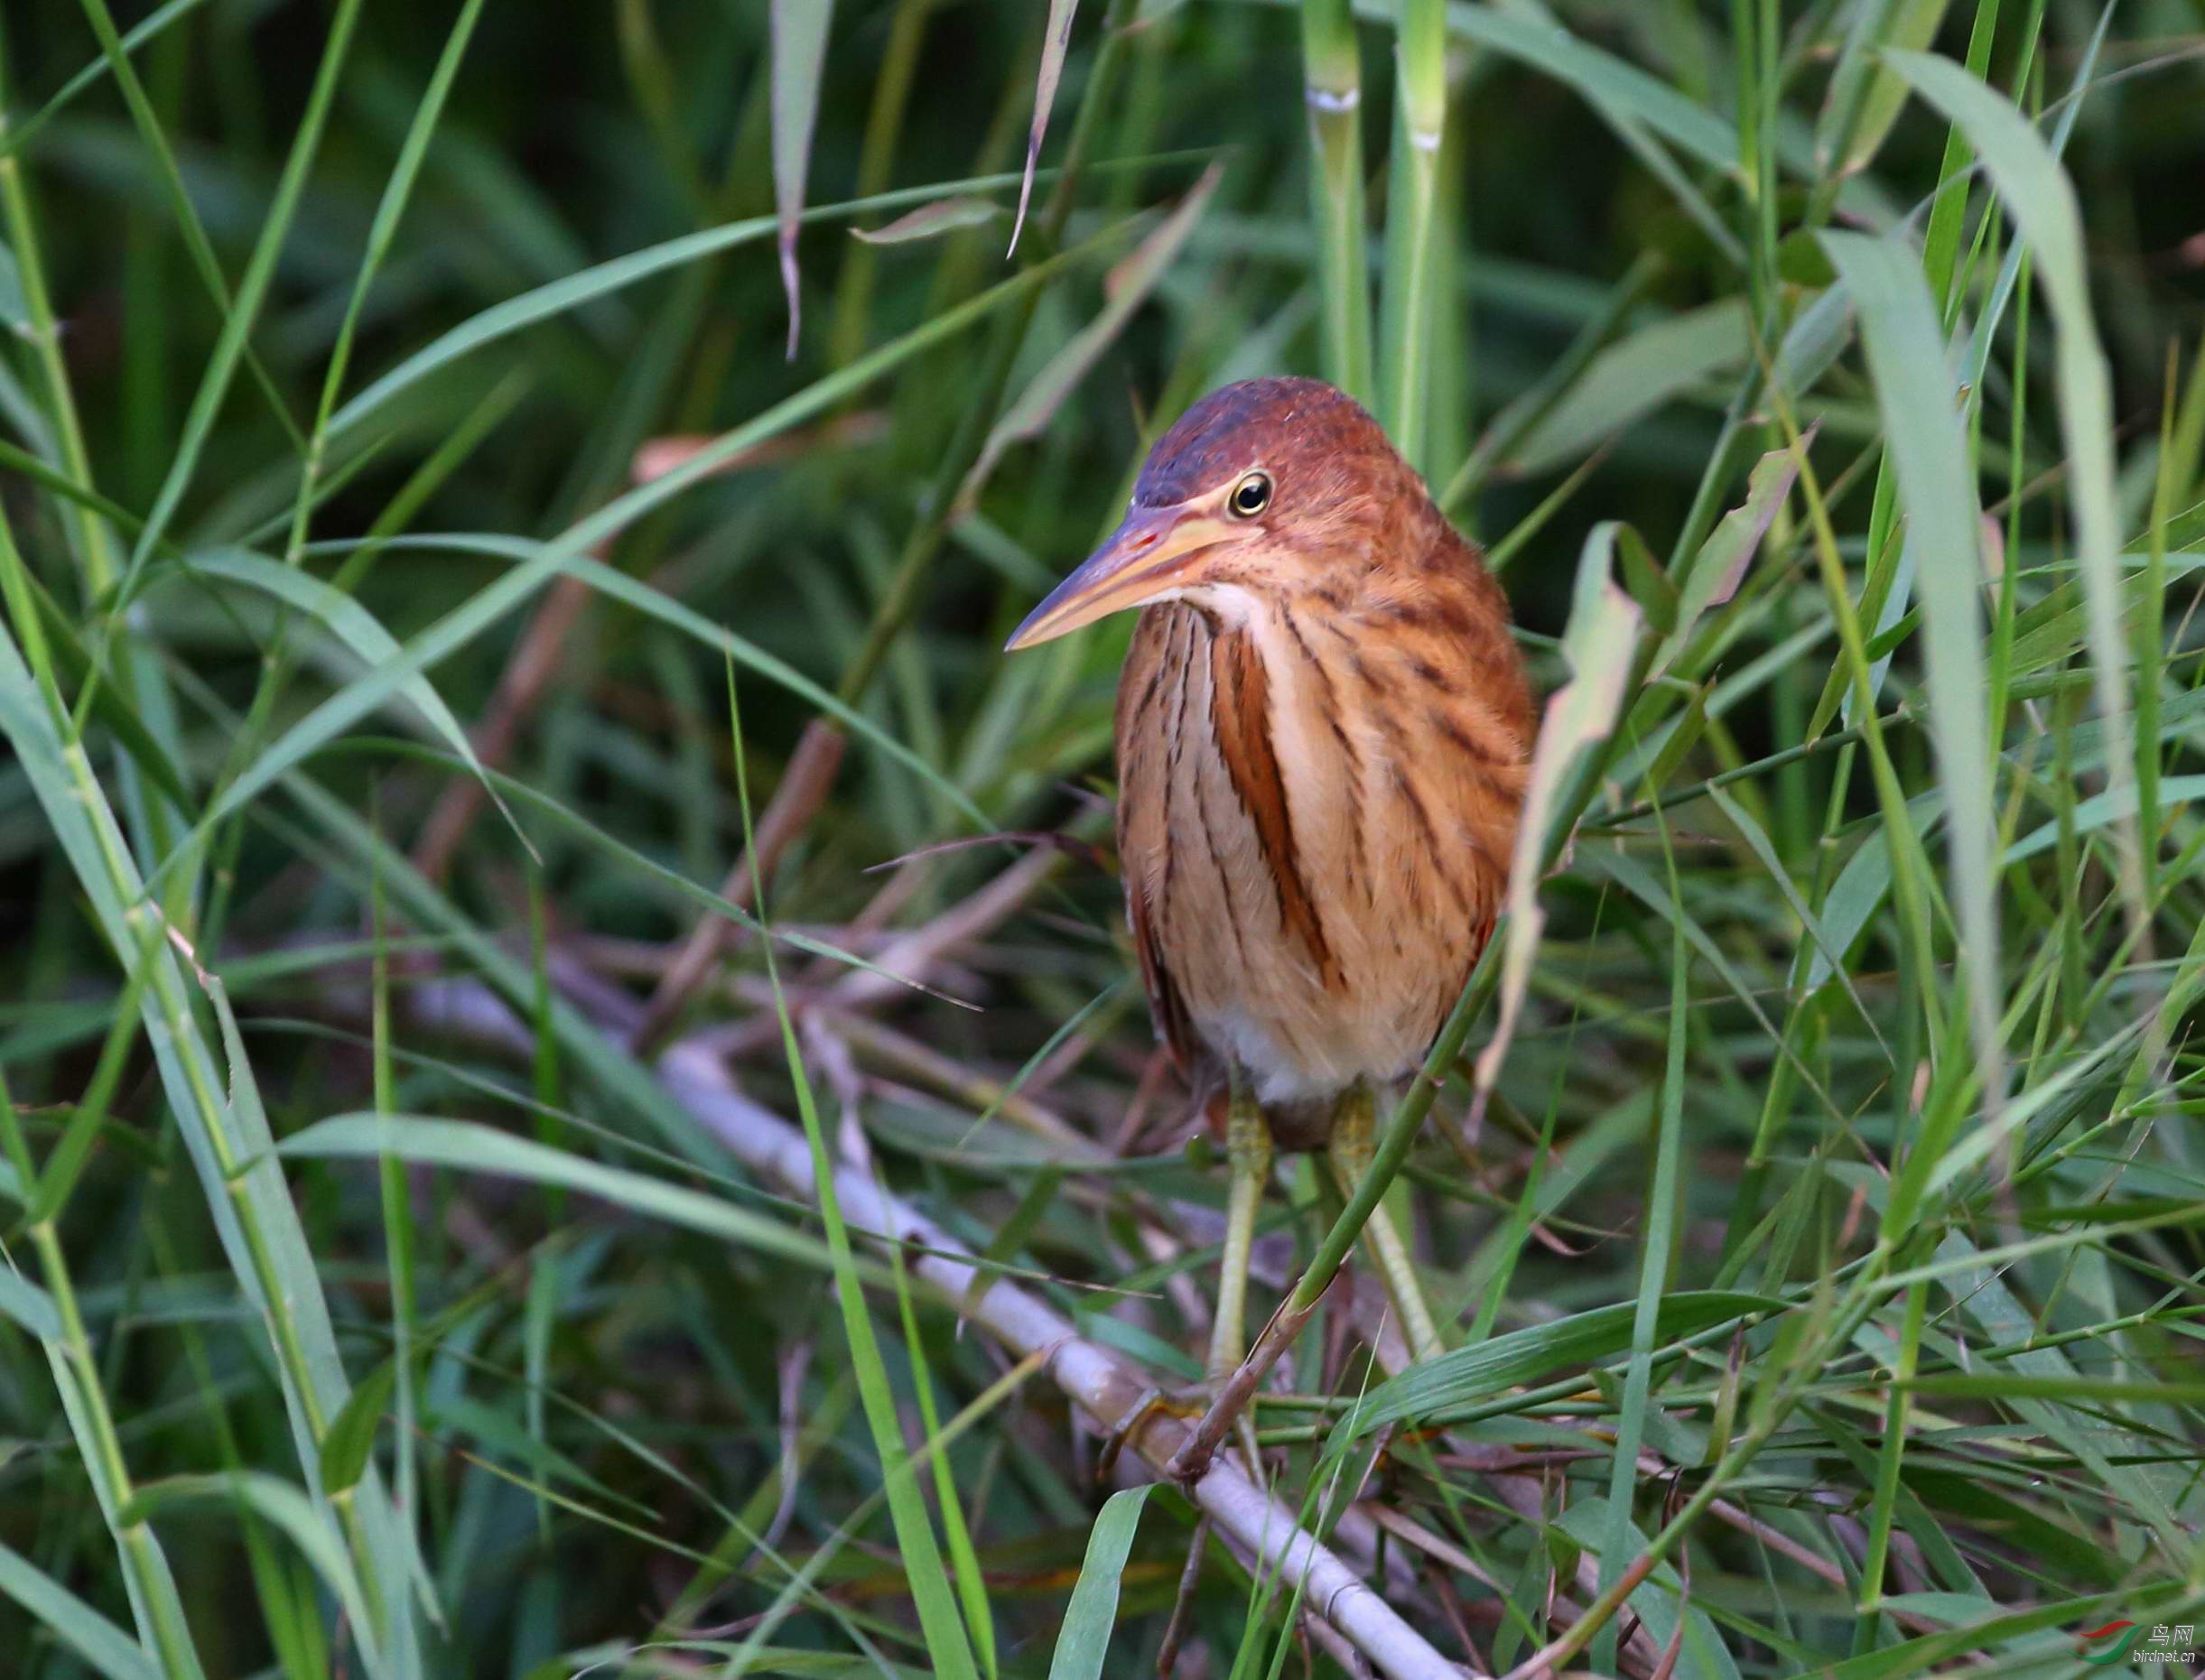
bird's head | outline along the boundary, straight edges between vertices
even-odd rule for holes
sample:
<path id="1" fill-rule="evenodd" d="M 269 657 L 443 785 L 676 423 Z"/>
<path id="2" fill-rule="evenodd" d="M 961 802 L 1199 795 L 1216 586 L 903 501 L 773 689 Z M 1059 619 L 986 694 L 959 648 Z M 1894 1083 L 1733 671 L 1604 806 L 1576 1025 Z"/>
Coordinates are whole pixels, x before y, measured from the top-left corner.
<path id="1" fill-rule="evenodd" d="M 1271 596 L 1340 585 L 1343 572 L 1376 564 L 1407 546 L 1421 549 L 1425 525 L 1439 518 L 1423 485 L 1369 413 L 1336 387 L 1307 378 L 1267 378 L 1230 385 L 1196 403 L 1156 444 L 1136 482 L 1128 515 L 1114 533 L 1033 611 L 1006 645 L 1009 651 L 1037 645 L 1121 610 L 1168 599 L 1193 599 L 1229 607 L 1234 597 Z"/>

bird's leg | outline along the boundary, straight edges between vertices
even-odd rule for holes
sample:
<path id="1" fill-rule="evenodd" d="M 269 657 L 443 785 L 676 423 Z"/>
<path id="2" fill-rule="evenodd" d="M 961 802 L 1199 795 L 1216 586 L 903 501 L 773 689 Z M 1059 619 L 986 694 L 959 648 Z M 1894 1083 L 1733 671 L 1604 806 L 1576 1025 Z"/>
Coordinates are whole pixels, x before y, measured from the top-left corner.
<path id="1" fill-rule="evenodd" d="M 1209 1385 L 1219 1389 L 1237 1372 L 1246 1353 L 1246 1296 L 1253 1239 L 1262 1193 L 1271 1171 L 1273 1146 L 1269 1123 L 1242 1075 L 1233 1072 L 1225 1134 L 1230 1176 L 1226 1229 L 1221 1258 L 1220 1279 L 1206 1365 Z M 1156 1411 L 1177 1409 L 1159 1388 L 1147 1388 L 1107 1434 L 1097 1464 L 1097 1480 L 1105 1479 L 1131 1434 Z M 1252 1471 L 1258 1449 L 1251 1421 L 1244 1415 L 1238 1419 L 1240 1440 Z"/>
<path id="2" fill-rule="evenodd" d="M 1220 1391 L 1241 1366 L 1246 1354 L 1246 1298 L 1254 1233 L 1263 1193 L 1270 1174 L 1274 1148 L 1269 1123 L 1240 1070 L 1232 1072 L 1227 1123 L 1229 1183 L 1226 1230 L 1221 1257 L 1219 1289 L 1206 1366 L 1210 1385 Z M 1256 1474 L 1259 1452 L 1251 1414 L 1244 1411 L 1236 1421 L 1238 1435 L 1251 1475 Z"/>
<path id="3" fill-rule="evenodd" d="M 1382 1201 L 1373 1206 L 1361 1235 L 1378 1269 L 1413 1359 L 1420 1363 L 1443 1350 L 1434 1320 L 1416 1276 L 1411 1258 Z M 1330 1163 L 1343 1194 L 1352 1199 L 1360 1182 L 1371 1169 L 1374 1158 L 1375 1102 L 1369 1084 L 1360 1081 L 1340 1095 L 1334 1111 L 1327 1150 Z"/>
<path id="4" fill-rule="evenodd" d="M 1226 1230 L 1222 1256 L 1217 1303 L 1207 1360 L 1207 1374 L 1212 1383 L 1223 1383 L 1235 1372 L 1246 1352 L 1245 1306 L 1253 1237 L 1263 1190 L 1271 1171 L 1272 1142 L 1269 1124 L 1243 1078 L 1236 1069 L 1232 1077 L 1226 1141 L 1230 1176 Z"/>

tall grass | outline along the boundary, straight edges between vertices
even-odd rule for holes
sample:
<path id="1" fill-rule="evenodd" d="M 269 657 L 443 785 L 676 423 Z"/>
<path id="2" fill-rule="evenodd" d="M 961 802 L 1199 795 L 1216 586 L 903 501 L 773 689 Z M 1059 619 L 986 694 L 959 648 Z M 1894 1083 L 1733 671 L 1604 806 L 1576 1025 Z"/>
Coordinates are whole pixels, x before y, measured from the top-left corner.
<path id="1" fill-rule="evenodd" d="M 2197 1008 L 2205 992 L 2197 557 L 2205 552 L 2205 361 L 2197 282 L 2205 15 L 2185 2 L 1607 5 L 1578 0 L 727 7 L 632 0 L 560 32 L 509 5 L 80 5 L 0 23 L 0 1643 L 30 1676 L 1151 1672 L 1168 1644 L 1189 1670 L 1687 1674 L 2068 1671 L 2112 1621 L 2153 1651 L 2205 1620 Z M 1204 389 L 1270 371 L 1318 371 L 1365 400 L 1502 571 L 1549 709 L 1505 924 L 1352 1195 L 1287 1162 L 1258 1241 L 1257 1313 L 1284 1302 L 1254 1419 L 1271 1493 L 1391 1608 L 1344 1611 L 1297 1555 L 1140 1470 L 1095 1428 L 1132 1390 L 1198 1378 L 1225 1189 L 1130 986 L 1102 800 L 1121 623 L 1008 662 L 1003 634 L 1114 518 L 1147 443 Z M 1410 1233 L 1445 1350 L 1391 1373 L 1355 1239 L 1382 1200 Z M 934 1281 L 962 1250 L 1081 1350 L 1076 1369 Z M 809 1165 L 772 1177 L 658 1059 L 672 1045 Z"/>

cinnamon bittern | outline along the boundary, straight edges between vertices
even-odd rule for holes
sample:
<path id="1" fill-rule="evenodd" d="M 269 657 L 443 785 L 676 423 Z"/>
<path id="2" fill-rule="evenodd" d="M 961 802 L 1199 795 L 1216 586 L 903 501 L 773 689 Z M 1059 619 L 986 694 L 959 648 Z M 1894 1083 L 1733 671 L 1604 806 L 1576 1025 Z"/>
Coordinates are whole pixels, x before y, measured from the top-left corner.
<path id="1" fill-rule="evenodd" d="M 1131 932 L 1158 1033 L 1197 1096 L 1223 1088 L 1232 1190 L 1209 1373 L 1222 1382 L 1242 1360 L 1248 1252 L 1274 1148 L 1322 1149 L 1349 1194 L 1372 1156 L 1375 1092 L 1417 1070 L 1486 943 L 1504 892 L 1536 721 L 1503 592 L 1369 413 L 1339 390 L 1310 378 L 1267 378 L 1229 385 L 1195 404 L 1152 449 L 1122 524 L 1018 629 L 1008 647 L 1028 648 L 1130 607 L 1142 609 L 1121 677 L 1116 714 L 1117 831 Z M 1440 1345 L 1407 1250 L 1382 1205 L 1363 1234 L 1416 1358 Z"/>

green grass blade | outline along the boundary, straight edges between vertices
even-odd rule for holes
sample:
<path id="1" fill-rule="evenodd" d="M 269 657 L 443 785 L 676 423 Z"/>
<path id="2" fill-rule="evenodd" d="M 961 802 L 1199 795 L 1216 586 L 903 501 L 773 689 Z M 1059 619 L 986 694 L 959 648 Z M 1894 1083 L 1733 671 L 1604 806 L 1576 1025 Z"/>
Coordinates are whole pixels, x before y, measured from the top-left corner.
<path id="1" fill-rule="evenodd" d="M 947 1453 L 932 1453 L 932 1470 L 936 1502 L 958 1596 L 982 1675 L 991 1680 L 1000 1673 L 992 1610 L 983 1573 L 964 1515 L 962 1493 Z M 932 1441 L 942 1433 L 935 1382 L 916 1315 L 901 1245 L 889 1245 L 889 1255 L 901 1327 L 908 1357 L 924 1439 Z M 980 1272 L 975 1274 L 974 1287 L 982 1287 Z"/>
<path id="2" fill-rule="evenodd" d="M 112 62 L 103 51 L 102 56 L 90 61 L 61 85 L 30 117 L 0 132 L 0 160 L 22 151 L 41 129 L 85 90 L 112 72 Z M 119 38 L 120 48 L 126 57 L 150 42 L 188 14 L 207 4 L 207 0 L 168 0 Z"/>
<path id="3" fill-rule="evenodd" d="M 479 1123 L 441 1119 L 423 1115 L 336 1114 L 284 1137 L 276 1152 L 287 1158 L 377 1159 L 386 1154 L 415 1164 L 514 1178 L 575 1192 L 741 1246 L 811 1266 L 824 1267 L 828 1256 L 817 1240 L 713 1195 L 628 1169 L 617 1168 Z"/>
<path id="4" fill-rule="evenodd" d="M 193 201 L 178 161 L 128 55 L 125 40 L 117 32 L 106 0 L 80 0 L 144 146 L 154 162 L 160 189 L 193 265 L 229 332 L 238 313 L 210 240 Z M 274 381 L 247 346 L 242 352 L 255 379 L 267 397 L 270 409 L 294 446 L 302 441 Z"/>
<path id="5" fill-rule="evenodd" d="M 106 1680 L 160 1680 L 161 1672 L 129 1636 L 104 1615 L 37 1568 L 19 1553 L 0 1544 L 0 1591 L 52 1632 L 55 1637 Z"/>
<path id="6" fill-rule="evenodd" d="M 1653 1169 L 1646 1204 L 1637 1298 L 1634 1304 L 1629 1356 L 1616 1422 L 1606 1517 L 1600 1549 L 1600 1586 L 1606 1591 L 1620 1579 L 1633 1553 L 1632 1498 L 1639 1483 L 1639 1453 L 1649 1434 L 1652 1355 L 1660 1336 L 1662 1307 L 1671 1286 L 1670 1276 L 1678 1238 L 1678 1192 L 1684 1150 L 1682 1115 L 1687 1070 L 1689 958 L 1683 918 L 1672 923 L 1670 1000 L 1666 1061 L 1653 1146 Z M 1618 1657 L 1618 1630 L 1611 1627 L 1595 1642 L 1594 1663 L 1612 1668 Z M 1673 849 L 1665 820 L 1661 835 L 1671 895 L 1681 896 Z"/>
<path id="7" fill-rule="evenodd" d="M 1044 26 L 1026 154 L 1013 228 L 1007 255 L 1014 255 L 1027 214 L 1039 155 L 1062 73 L 1078 0 L 1049 0 L 1047 18 Z"/>
<path id="8" fill-rule="evenodd" d="M 997 420 L 957 495 L 958 506 L 970 507 L 1007 448 L 1043 434 L 1059 407 L 1118 337 L 1170 267 L 1199 222 L 1223 173 L 1223 164 L 1212 164 L 1168 217 L 1112 271 L 1112 284 L 1102 310 L 1065 343 Z"/>
<path id="9" fill-rule="evenodd" d="M 2088 640 L 2101 719 L 2116 746 L 2107 761 L 2108 780 L 2117 791 L 2133 784 L 2135 759 L 2129 746 L 2127 642 L 2119 599 L 2120 528 L 2116 503 L 2110 372 L 2096 326 L 2087 275 L 2087 249 L 2076 192 L 2052 150 L 2014 107 L 1948 60 L 1893 51 L 1887 60 L 1913 88 L 1966 131 L 2028 244 L 2059 329 L 2055 353 L 2082 580 L 2089 610 Z M 2125 821 L 2117 831 L 2122 889 L 2133 926 L 2146 918 L 2135 824 Z"/>
<path id="10" fill-rule="evenodd" d="M 193 552 L 172 570 L 156 569 L 143 586 L 148 593 L 164 574 L 180 580 L 205 578 L 228 580 L 258 590 L 311 617 L 368 666 L 374 667 L 400 654 L 400 645 L 377 618 L 358 601 L 308 573 L 241 549 Z M 487 775 L 466 731 L 426 679 L 416 675 L 401 683 L 393 697 L 408 704 L 479 781 Z M 495 789 L 484 779 L 485 788 L 510 825 L 514 821 Z"/>
<path id="11" fill-rule="evenodd" d="M 769 11 L 771 45 L 773 165 L 779 261 L 788 318 L 786 357 L 795 359 L 801 320 L 800 283 L 796 246 L 833 6 L 832 0 L 771 0 Z"/>
<path id="12" fill-rule="evenodd" d="M 1828 234 L 1823 241 L 1856 302 L 1909 524 L 1907 540 L 1919 547 L 1931 729 L 1942 770 L 1952 850 L 1952 896 L 1958 907 L 1975 1044 L 1986 1102 L 1995 1113 L 2004 1095 L 1999 988 L 1997 885 L 1991 756 L 1986 722 L 1980 511 L 1937 311 L 1917 259 L 1904 246 L 1853 234 Z"/>
<path id="13" fill-rule="evenodd" d="M 1113 1493 L 1096 1518 L 1050 1661 L 1049 1680 L 1100 1680 L 1114 1629 L 1120 1598 L 1120 1583 L 1147 1499 L 1156 1484 L 1148 1484 Z"/>
<path id="14" fill-rule="evenodd" d="M 1628 1302 L 1591 1309 L 1447 1351 L 1419 1364 L 1375 1388 L 1358 1407 L 1354 1429 L 1335 1443 L 1367 1434 L 1391 1423 L 1444 1418 L 1447 1414 L 1577 1365 L 1595 1362 L 1631 1350 L 1637 1332 L 1638 1304 Z M 1783 1310 L 1784 1304 L 1763 1295 L 1716 1291 L 1670 1293 L 1661 1297 L 1651 1332 L 1658 1341 L 1673 1341 L 1750 1315 Z"/>
<path id="15" fill-rule="evenodd" d="M 368 1674 L 388 1673 L 371 1634 L 375 1622 L 360 1582 L 341 1544 L 333 1537 L 312 1499 L 298 1487 L 263 1471 L 243 1471 L 217 1475 L 175 1477 L 141 1487 L 123 1516 L 132 1524 L 145 1523 L 172 1508 L 206 1504 L 245 1508 L 290 1538 L 343 1608 Z"/>
<path id="16" fill-rule="evenodd" d="M 347 435 L 402 394 L 462 357 L 536 323 L 575 311 L 651 277 L 774 236 L 779 225 L 775 216 L 742 218 L 658 243 L 543 284 L 499 302 L 440 335 L 349 399 L 330 420 L 329 433 L 332 440 Z M 889 191 L 869 198 L 808 209 L 799 218 L 804 225 L 844 220 L 875 211 L 932 204 L 984 191 L 1001 190 L 1019 183 L 1016 174 L 992 174 Z"/>
<path id="17" fill-rule="evenodd" d="M 147 951 L 143 1011 L 166 1096 L 180 1122 L 227 1258 L 241 1288 L 259 1311 L 276 1353 L 296 1451 L 304 1465 L 315 1463 L 321 1431 L 349 1394 L 323 1290 L 287 1187 L 271 1163 L 239 1173 L 240 1165 L 265 1156 L 271 1140 L 250 1068 L 231 1033 L 226 1056 L 228 1079 L 199 1026 L 181 966 L 169 945 L 143 940 L 148 925 L 158 926 L 123 834 L 79 744 L 66 739 L 57 696 L 41 696 L 12 639 L 0 631 L 0 732 L 11 741 L 126 979 L 135 979 L 142 940 Z M 356 1560 L 384 1545 L 395 1518 L 377 1488 L 370 1487 L 349 1511 Z M 380 1606 L 402 1602 L 403 1585 L 386 1592 L 375 1570 L 364 1568 L 363 1578 Z M 405 1673 L 417 1666 L 402 1638 L 395 1653 Z M 218 989 L 211 999 L 228 1025 L 228 1008 Z"/>

